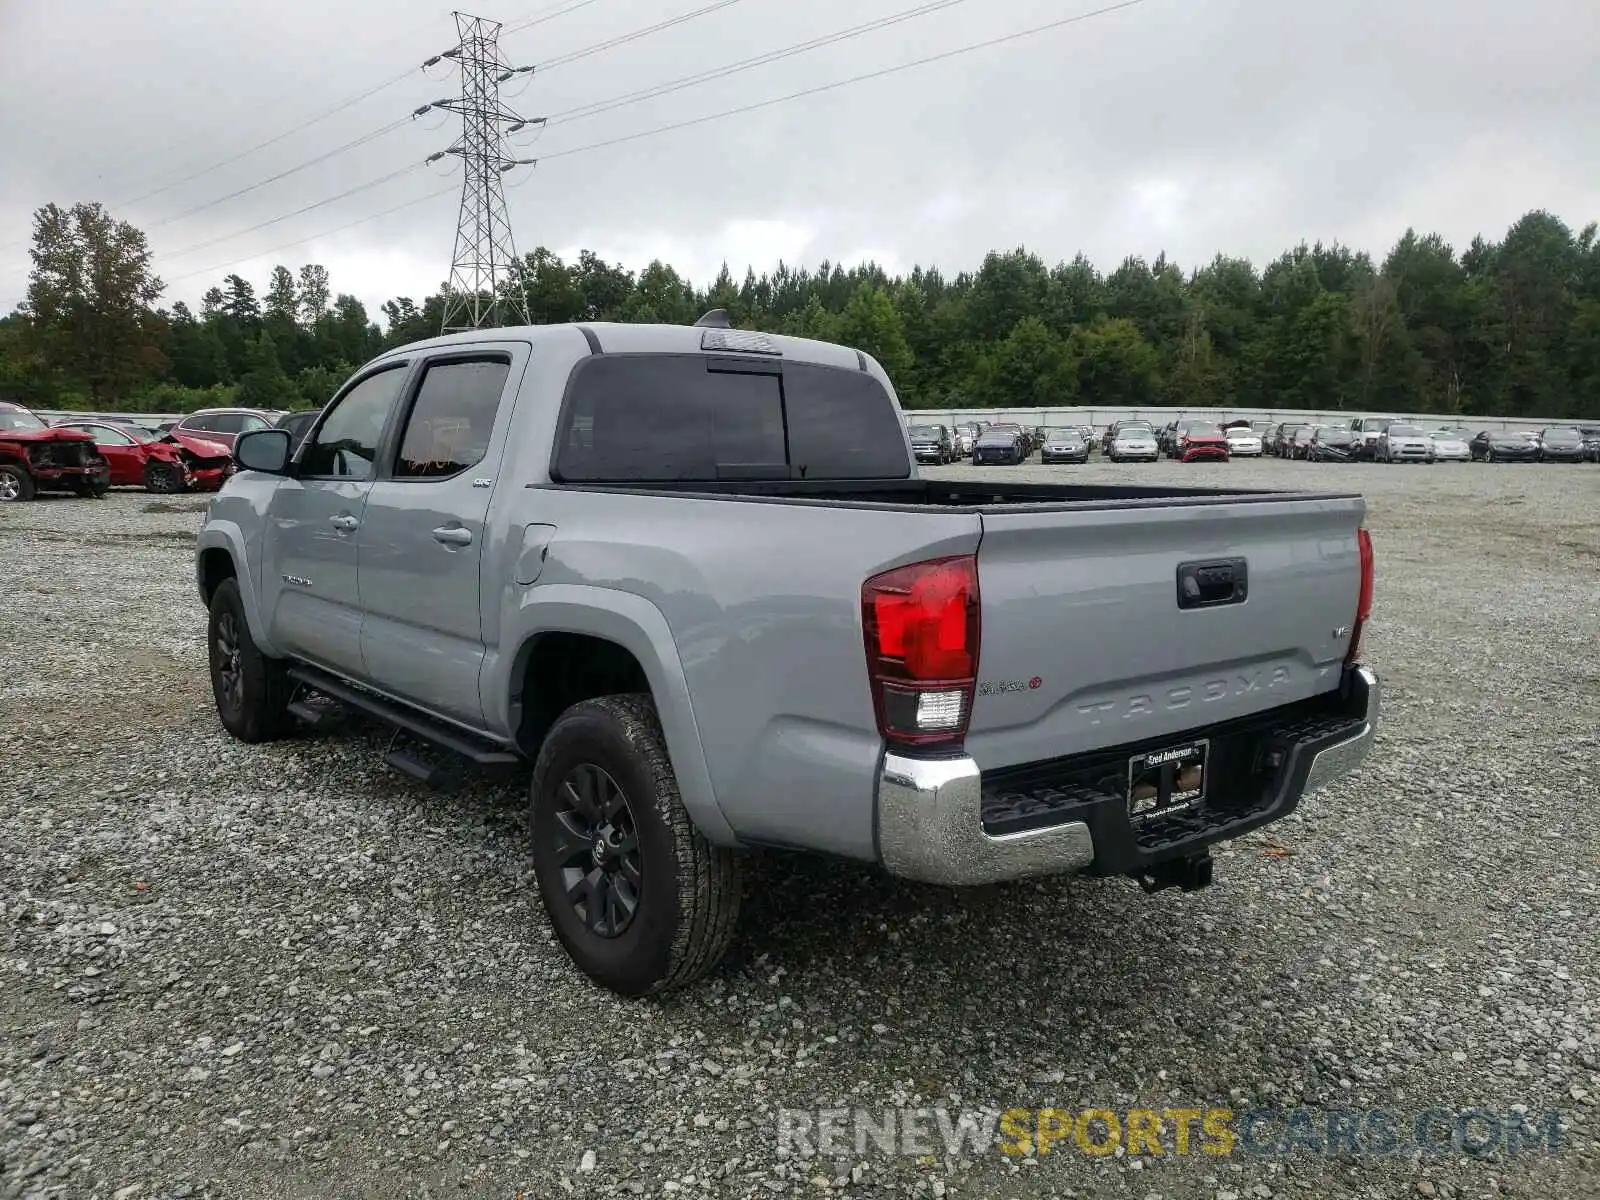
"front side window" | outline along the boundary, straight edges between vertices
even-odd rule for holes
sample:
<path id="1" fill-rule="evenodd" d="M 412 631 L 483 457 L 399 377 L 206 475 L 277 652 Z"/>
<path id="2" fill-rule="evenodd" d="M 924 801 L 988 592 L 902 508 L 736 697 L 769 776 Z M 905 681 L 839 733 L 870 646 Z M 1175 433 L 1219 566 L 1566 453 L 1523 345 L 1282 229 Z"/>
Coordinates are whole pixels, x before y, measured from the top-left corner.
<path id="1" fill-rule="evenodd" d="M 258 416 L 251 414 L 237 414 L 240 422 L 240 432 L 250 432 L 271 427 L 269 423 Z"/>
<path id="2" fill-rule="evenodd" d="M 126 446 L 134 444 L 134 439 L 123 433 L 106 426 L 97 426 L 69 426 L 77 431 L 89 433 L 94 439 L 97 445 L 106 446 Z"/>
<path id="3" fill-rule="evenodd" d="M 509 359 L 434 362 L 427 367 L 406 425 L 394 471 L 395 478 L 443 478 L 453 476 L 479 463 L 486 455 L 510 369 Z"/>
<path id="4" fill-rule="evenodd" d="M 373 473 L 378 444 L 406 373 L 403 364 L 381 370 L 359 381 L 337 400 L 313 439 L 307 443 L 300 457 L 301 476 L 367 480 Z"/>

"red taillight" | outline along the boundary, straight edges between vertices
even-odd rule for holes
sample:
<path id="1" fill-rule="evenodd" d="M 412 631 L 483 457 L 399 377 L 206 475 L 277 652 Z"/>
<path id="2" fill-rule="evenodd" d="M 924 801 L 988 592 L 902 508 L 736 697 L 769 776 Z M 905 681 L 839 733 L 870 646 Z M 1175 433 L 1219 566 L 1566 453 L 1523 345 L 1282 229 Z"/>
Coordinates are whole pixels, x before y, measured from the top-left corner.
<path id="1" fill-rule="evenodd" d="M 1358 544 L 1360 563 L 1360 584 L 1356 614 L 1353 624 L 1350 643 L 1345 660 L 1346 664 L 1353 664 L 1360 658 L 1363 629 L 1370 618 L 1373 601 L 1375 574 L 1375 562 L 1373 549 L 1368 531 L 1364 528 L 1358 528 Z"/>
<path id="2" fill-rule="evenodd" d="M 880 733 L 891 744 L 923 746 L 960 742 L 966 734 L 977 676 L 980 613 L 976 556 L 959 556 L 911 564 L 869 578 L 862 586 L 862 618 L 870 684 Z"/>

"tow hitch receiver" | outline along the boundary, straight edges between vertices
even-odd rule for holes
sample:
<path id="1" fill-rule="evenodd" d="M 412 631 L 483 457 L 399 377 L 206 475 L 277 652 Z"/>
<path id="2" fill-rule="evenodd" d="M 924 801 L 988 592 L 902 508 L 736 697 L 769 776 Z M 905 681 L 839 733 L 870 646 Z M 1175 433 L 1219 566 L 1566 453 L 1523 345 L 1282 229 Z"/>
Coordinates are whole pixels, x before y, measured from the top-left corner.
<path id="1" fill-rule="evenodd" d="M 1152 866 L 1146 870 L 1134 874 L 1140 885 L 1149 894 L 1176 886 L 1185 892 L 1196 891 L 1211 884 L 1213 876 L 1213 859 L 1207 850 L 1198 854 L 1172 859 Z"/>

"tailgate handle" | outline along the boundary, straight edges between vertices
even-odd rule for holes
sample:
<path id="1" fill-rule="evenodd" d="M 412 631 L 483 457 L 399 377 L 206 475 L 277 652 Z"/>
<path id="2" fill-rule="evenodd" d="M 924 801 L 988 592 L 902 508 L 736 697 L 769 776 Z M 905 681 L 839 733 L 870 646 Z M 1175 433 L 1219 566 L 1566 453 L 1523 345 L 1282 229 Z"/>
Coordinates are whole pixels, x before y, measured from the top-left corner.
<path id="1" fill-rule="evenodd" d="M 1245 602 L 1247 595 L 1247 562 L 1242 558 L 1227 559 L 1181 563 L 1177 569 L 1177 602 L 1180 609 L 1206 608 Z"/>

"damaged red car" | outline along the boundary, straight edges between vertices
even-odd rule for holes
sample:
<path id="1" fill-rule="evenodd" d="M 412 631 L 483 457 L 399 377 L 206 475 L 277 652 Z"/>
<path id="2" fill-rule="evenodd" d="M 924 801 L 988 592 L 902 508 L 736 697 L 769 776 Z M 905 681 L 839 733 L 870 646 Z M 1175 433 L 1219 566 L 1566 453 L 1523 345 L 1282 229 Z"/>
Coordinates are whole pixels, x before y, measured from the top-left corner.
<path id="1" fill-rule="evenodd" d="M 176 429 L 163 434 L 130 423 L 67 418 L 56 421 L 56 428 L 88 433 L 110 465 L 110 481 L 113 486 L 142 486 L 150 492 L 217 491 L 233 472 L 235 464 L 228 446 Z"/>
<path id="2" fill-rule="evenodd" d="M 1220 426 L 1209 423 L 1193 423 L 1183 430 L 1176 447 L 1176 456 L 1181 462 L 1208 461 L 1228 461 L 1230 457 L 1228 442 Z"/>
<path id="3" fill-rule="evenodd" d="M 89 498 L 104 495 L 110 484 L 109 466 L 88 434 L 54 428 L 21 404 L 0 401 L 0 503 L 32 500 L 38 492 L 69 492 Z"/>

